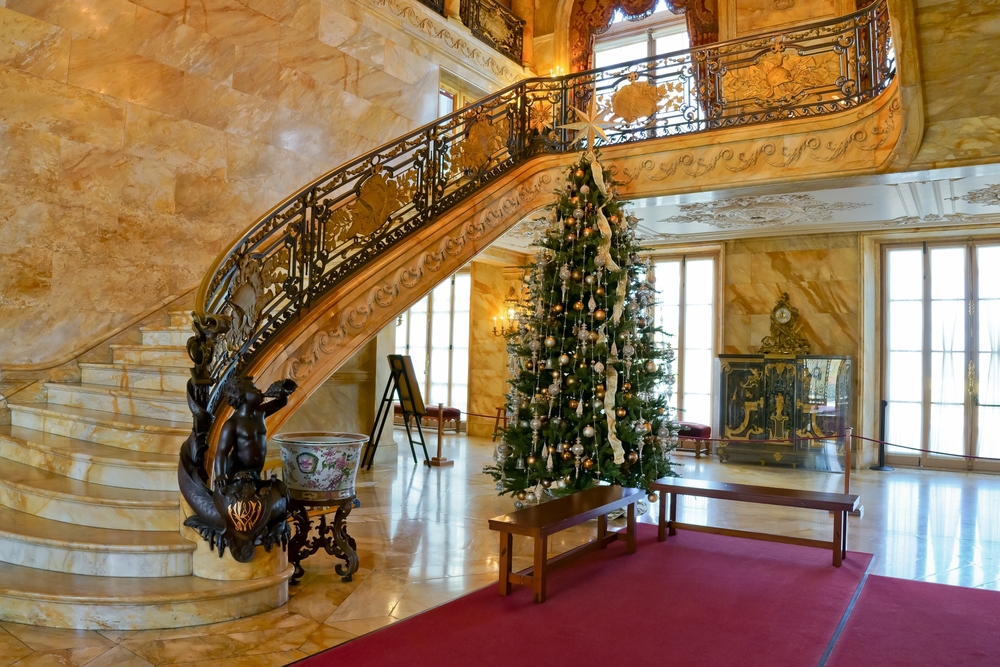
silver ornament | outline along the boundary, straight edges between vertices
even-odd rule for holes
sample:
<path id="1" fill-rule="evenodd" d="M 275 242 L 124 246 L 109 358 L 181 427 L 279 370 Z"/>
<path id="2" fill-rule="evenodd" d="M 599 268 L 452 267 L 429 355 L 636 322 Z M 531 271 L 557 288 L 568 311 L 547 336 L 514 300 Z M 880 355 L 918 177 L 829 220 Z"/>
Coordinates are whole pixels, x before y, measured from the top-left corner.
<path id="1" fill-rule="evenodd" d="M 592 426 L 588 425 L 589 426 L 585 426 L 582 432 L 584 437 L 591 438 L 595 436 L 596 432 Z"/>

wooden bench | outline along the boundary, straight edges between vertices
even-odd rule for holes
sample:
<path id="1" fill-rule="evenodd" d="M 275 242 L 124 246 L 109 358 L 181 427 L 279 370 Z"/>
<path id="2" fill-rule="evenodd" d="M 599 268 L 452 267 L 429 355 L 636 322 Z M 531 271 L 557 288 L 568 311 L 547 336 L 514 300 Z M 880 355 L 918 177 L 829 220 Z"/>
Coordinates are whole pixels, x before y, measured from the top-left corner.
<path id="1" fill-rule="evenodd" d="M 651 485 L 651 489 L 660 493 L 660 514 L 658 530 L 658 541 L 665 541 L 668 528 L 670 536 L 675 535 L 678 528 L 689 530 L 831 549 L 833 553 L 833 565 L 839 567 L 847 552 L 847 514 L 857 509 L 860 502 L 859 496 L 852 494 L 821 492 L 669 477 L 657 480 Z M 677 507 L 677 498 L 682 495 L 830 511 L 834 514 L 833 539 L 829 542 L 825 541 L 685 523 L 676 521 Z M 668 514 L 668 495 L 669 499 L 669 519 Z"/>
<path id="2" fill-rule="evenodd" d="M 635 553 L 635 503 L 646 495 L 641 490 L 614 486 L 597 486 L 570 495 L 489 519 L 489 528 L 500 532 L 499 556 L 500 560 L 499 595 L 508 595 L 514 583 L 534 588 L 534 603 L 543 603 L 546 598 L 546 580 L 548 572 L 583 554 L 606 546 L 618 539 L 626 541 L 626 554 Z M 549 559 L 547 555 L 548 536 L 587 521 L 598 518 L 598 534 L 595 540 Z M 534 564 L 530 575 L 511 572 L 513 539 L 514 534 L 534 538 Z M 625 531 L 608 533 L 606 515 L 610 512 L 627 506 L 627 527 Z"/>

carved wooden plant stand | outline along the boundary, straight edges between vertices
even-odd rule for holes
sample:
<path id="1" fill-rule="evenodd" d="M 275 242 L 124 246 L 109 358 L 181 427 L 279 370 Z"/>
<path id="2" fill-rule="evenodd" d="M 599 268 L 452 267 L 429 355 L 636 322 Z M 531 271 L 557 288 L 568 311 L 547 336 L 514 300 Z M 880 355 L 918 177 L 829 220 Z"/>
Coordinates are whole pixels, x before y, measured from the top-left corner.
<path id="1" fill-rule="evenodd" d="M 353 507 L 354 496 L 337 500 L 309 500 L 291 499 L 290 514 L 295 530 L 288 544 L 288 559 L 294 566 L 294 572 L 289 584 L 296 584 L 305 573 L 300 561 L 314 554 L 322 547 L 328 554 L 344 560 L 345 564 L 337 564 L 335 570 L 344 582 L 352 581 L 353 574 L 359 569 L 359 560 L 356 550 L 356 541 L 347 533 L 346 520 Z M 316 523 L 309 515 L 309 509 L 332 507 L 338 506 L 332 524 L 327 523 L 327 513 L 320 514 Z M 310 536 L 315 527 L 315 537 Z"/>

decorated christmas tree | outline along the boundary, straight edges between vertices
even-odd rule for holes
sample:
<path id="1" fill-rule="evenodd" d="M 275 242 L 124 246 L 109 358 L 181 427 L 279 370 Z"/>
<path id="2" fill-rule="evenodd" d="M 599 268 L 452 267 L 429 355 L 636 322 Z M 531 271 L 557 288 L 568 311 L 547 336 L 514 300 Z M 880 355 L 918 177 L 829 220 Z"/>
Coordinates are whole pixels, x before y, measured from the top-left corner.
<path id="1" fill-rule="evenodd" d="M 648 260 L 641 257 L 635 234 L 636 220 L 617 199 L 613 181 L 590 151 L 568 172 L 567 185 L 550 211 L 546 233 L 536 243 L 535 263 L 530 267 L 517 330 L 508 334 L 510 389 L 507 399 L 508 425 L 485 472 L 496 480 L 499 493 L 515 495 L 517 507 L 587 488 L 601 481 L 648 490 L 651 481 L 673 473 L 670 453 L 676 446 L 676 423 L 666 405 L 674 383 L 671 367 L 673 351 L 653 322 L 655 295 Z"/>

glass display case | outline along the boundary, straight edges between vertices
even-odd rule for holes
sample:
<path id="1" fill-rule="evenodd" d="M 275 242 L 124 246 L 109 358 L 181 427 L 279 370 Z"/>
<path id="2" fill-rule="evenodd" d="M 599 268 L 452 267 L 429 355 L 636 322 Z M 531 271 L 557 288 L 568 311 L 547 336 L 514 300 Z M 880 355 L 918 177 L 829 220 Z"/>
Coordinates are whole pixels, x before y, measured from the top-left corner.
<path id="1" fill-rule="evenodd" d="M 717 360 L 719 383 L 716 430 L 720 439 L 716 452 L 722 461 L 739 460 L 841 472 L 844 464 L 844 431 L 850 422 L 852 385 L 850 356 L 801 355 L 793 357 L 780 357 L 765 355 L 720 355 Z"/>

